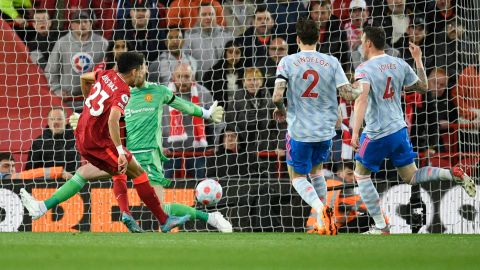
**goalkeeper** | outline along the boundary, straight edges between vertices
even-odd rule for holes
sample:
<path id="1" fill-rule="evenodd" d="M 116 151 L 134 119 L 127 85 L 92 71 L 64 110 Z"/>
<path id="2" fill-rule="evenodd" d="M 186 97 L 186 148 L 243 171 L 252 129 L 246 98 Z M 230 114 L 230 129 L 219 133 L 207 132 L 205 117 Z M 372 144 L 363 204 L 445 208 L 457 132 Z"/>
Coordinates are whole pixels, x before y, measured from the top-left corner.
<path id="1" fill-rule="evenodd" d="M 206 222 L 220 231 L 225 233 L 232 232 L 232 225 L 223 216 L 220 212 L 207 213 L 186 205 L 174 203 L 168 204 L 163 204 L 164 187 L 169 187 L 172 182 L 164 177 L 163 162 L 169 160 L 163 155 L 162 146 L 162 127 L 161 123 L 164 103 L 181 112 L 196 117 L 200 117 L 219 124 L 223 117 L 223 108 L 217 105 L 216 100 L 208 110 L 176 96 L 170 89 L 165 86 L 155 83 L 145 81 L 142 87 L 131 88 L 131 97 L 125 109 L 125 116 L 127 135 L 127 146 L 141 166 L 147 173 L 151 184 L 154 188 L 163 206 L 165 213 L 182 216 L 189 213 L 191 220 L 198 219 Z M 143 232 L 130 213 L 127 192 L 126 175 L 115 175 L 113 179 L 113 190 L 122 214 L 122 221 L 131 232 Z M 77 116 L 71 115 L 70 122 L 72 127 L 76 128 Z"/>

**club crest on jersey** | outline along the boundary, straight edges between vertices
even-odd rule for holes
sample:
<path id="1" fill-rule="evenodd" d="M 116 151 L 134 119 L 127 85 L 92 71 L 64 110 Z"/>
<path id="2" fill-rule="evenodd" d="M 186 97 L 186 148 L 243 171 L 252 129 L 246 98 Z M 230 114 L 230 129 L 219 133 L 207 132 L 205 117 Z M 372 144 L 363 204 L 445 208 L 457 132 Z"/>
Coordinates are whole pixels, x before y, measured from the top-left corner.
<path id="1" fill-rule="evenodd" d="M 146 102 L 152 102 L 153 98 L 151 94 L 145 94 L 144 99 Z"/>
<path id="2" fill-rule="evenodd" d="M 92 56 L 86 53 L 80 52 L 81 53 L 76 53 L 72 58 L 72 67 L 75 72 L 81 74 L 91 70 L 91 69 L 93 65 L 93 60 Z"/>

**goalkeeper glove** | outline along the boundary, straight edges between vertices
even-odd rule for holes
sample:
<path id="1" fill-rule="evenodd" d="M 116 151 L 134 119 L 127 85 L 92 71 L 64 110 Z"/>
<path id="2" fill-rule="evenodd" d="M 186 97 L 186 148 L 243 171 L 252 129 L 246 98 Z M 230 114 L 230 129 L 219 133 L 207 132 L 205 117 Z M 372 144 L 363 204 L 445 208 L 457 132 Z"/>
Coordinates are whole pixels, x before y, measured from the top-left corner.
<path id="1" fill-rule="evenodd" d="M 222 122 L 224 111 L 223 107 L 219 106 L 218 105 L 218 101 L 214 101 L 214 102 L 208 110 L 207 110 L 204 108 L 202 108 L 202 112 L 203 112 L 202 118 L 209 120 L 215 123 L 219 123 Z"/>
<path id="2" fill-rule="evenodd" d="M 70 115 L 69 120 L 70 125 L 74 131 L 77 127 L 80 114 L 74 112 Z"/>

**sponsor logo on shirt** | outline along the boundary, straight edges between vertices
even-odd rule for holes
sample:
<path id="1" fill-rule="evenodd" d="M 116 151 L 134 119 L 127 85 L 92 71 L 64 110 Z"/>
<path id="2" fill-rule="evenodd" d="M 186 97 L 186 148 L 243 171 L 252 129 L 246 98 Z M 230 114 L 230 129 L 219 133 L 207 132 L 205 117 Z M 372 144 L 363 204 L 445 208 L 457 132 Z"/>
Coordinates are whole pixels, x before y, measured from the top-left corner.
<path id="1" fill-rule="evenodd" d="M 126 109 L 125 112 L 125 117 L 127 118 L 133 115 L 134 114 L 146 112 L 152 112 L 156 109 L 152 107 L 148 108 L 144 108 L 136 109 Z"/>
<path id="2" fill-rule="evenodd" d="M 153 98 L 151 94 L 145 94 L 144 98 L 146 102 L 152 102 Z"/>

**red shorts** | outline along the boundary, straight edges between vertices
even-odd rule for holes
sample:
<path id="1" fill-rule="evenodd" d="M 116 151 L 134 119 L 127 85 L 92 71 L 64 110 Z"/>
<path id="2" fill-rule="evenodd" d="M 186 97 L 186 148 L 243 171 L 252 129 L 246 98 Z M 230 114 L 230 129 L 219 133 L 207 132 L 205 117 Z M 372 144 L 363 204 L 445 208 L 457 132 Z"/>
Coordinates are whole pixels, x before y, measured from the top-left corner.
<path id="1" fill-rule="evenodd" d="M 82 148 L 77 145 L 78 150 L 82 157 L 95 166 L 100 169 L 109 173 L 114 173 L 118 172 L 118 156 L 116 148 L 114 147 L 91 149 L 86 150 Z M 132 154 L 128 150 L 124 148 L 126 158 L 129 163 L 132 158 Z"/>

